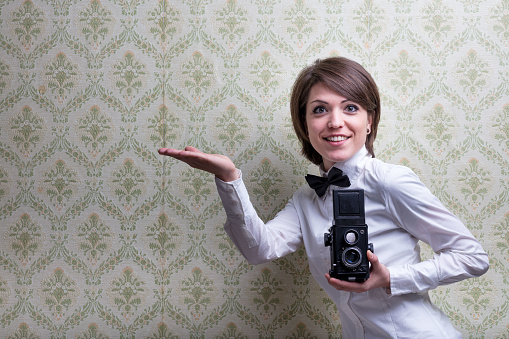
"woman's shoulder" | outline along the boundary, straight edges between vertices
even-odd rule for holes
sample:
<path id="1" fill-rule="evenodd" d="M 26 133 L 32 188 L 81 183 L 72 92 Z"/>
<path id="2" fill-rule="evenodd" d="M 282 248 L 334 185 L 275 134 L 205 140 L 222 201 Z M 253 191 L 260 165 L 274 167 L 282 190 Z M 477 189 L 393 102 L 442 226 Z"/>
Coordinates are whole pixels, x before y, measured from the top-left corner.
<path id="1" fill-rule="evenodd" d="M 366 170 L 372 177 L 376 181 L 385 188 L 389 190 L 399 189 L 409 183 L 420 183 L 420 180 L 412 169 L 404 165 L 388 163 L 376 158 L 371 158 L 366 167 Z"/>

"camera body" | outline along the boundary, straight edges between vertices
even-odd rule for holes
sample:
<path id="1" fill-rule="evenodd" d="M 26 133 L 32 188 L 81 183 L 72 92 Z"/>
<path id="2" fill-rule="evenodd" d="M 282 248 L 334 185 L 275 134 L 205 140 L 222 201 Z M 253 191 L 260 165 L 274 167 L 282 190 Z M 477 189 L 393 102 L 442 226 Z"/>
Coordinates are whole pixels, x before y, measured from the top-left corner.
<path id="1" fill-rule="evenodd" d="M 367 249 L 373 251 L 373 244 L 368 242 L 368 227 L 365 223 L 364 190 L 333 190 L 333 204 L 334 222 L 328 233 L 324 233 L 324 240 L 325 246 L 330 247 L 331 257 L 331 268 L 329 272 L 330 276 L 341 280 L 359 282 L 366 281 L 369 277 L 369 262 L 367 256 Z"/>

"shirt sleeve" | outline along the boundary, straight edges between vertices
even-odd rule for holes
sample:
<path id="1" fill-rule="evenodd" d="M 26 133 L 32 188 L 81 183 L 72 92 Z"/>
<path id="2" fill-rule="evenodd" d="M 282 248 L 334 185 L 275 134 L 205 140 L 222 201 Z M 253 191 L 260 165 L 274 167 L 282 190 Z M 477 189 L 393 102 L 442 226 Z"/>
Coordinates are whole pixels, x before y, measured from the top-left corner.
<path id="1" fill-rule="evenodd" d="M 240 174 L 240 178 L 231 182 L 224 182 L 216 177 L 216 183 L 217 189 L 225 210 L 227 218 L 224 228 L 229 237 L 241 253 L 247 260 L 251 264 L 259 264 L 279 258 L 297 250 L 302 245 L 302 235 L 298 216 L 291 198 L 283 210 L 278 213 L 275 218 L 265 224 L 258 216 L 249 198 L 249 195 L 242 179 L 242 174 L 239 170 Z"/>
<path id="2" fill-rule="evenodd" d="M 428 243 L 435 253 L 434 258 L 419 263 L 393 267 L 388 267 L 390 274 L 390 294 L 396 295 L 426 291 L 437 287 L 484 274 L 488 270 L 489 264 L 488 256 L 479 243 L 461 221 L 447 210 L 439 200 L 428 190 L 411 170 L 403 166 L 399 166 L 388 175 L 385 186 L 386 198 L 391 212 L 401 227 L 418 239 Z"/>

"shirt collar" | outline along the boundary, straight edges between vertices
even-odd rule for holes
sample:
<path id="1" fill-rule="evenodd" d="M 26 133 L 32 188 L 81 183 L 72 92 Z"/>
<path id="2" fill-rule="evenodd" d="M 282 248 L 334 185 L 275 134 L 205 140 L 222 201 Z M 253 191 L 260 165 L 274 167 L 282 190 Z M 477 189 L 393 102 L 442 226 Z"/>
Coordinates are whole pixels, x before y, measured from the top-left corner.
<path id="1" fill-rule="evenodd" d="M 351 184 L 355 181 L 360 173 L 363 167 L 361 164 L 364 158 L 371 157 L 365 146 L 364 146 L 349 159 L 345 161 L 337 162 L 332 166 L 342 170 L 344 174 L 349 177 Z M 328 175 L 328 170 L 326 173 L 323 169 L 323 163 L 320 167 L 320 173 L 323 177 Z"/>

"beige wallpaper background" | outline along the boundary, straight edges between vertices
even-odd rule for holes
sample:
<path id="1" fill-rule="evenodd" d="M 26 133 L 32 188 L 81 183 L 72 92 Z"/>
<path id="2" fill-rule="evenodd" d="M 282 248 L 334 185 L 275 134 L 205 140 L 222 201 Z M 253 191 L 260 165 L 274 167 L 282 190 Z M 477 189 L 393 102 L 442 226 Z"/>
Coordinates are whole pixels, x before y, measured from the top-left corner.
<path id="1" fill-rule="evenodd" d="M 358 61 L 372 73 L 383 95 L 382 121 L 375 149 L 378 158 L 411 167 L 444 204 L 461 218 L 490 254 L 491 270 L 482 277 L 439 288 L 430 295 L 466 338 L 509 338 L 509 138 L 509 0 L 161 0 L 1 0 L 0 9 L 0 338 L 340 338 L 341 325 L 335 307 L 310 276 L 304 249 L 267 265 L 249 266 L 222 231 L 225 216 L 212 177 L 157 154 L 158 147 L 193 145 L 203 150 L 229 155 L 242 170 L 253 202 L 261 217 L 269 220 L 304 181 L 304 174 L 318 170 L 299 155 L 299 146 L 291 128 L 288 100 L 292 82 L 299 70 L 319 57 L 341 55 Z M 423 245 L 423 259 L 432 255 Z"/>

